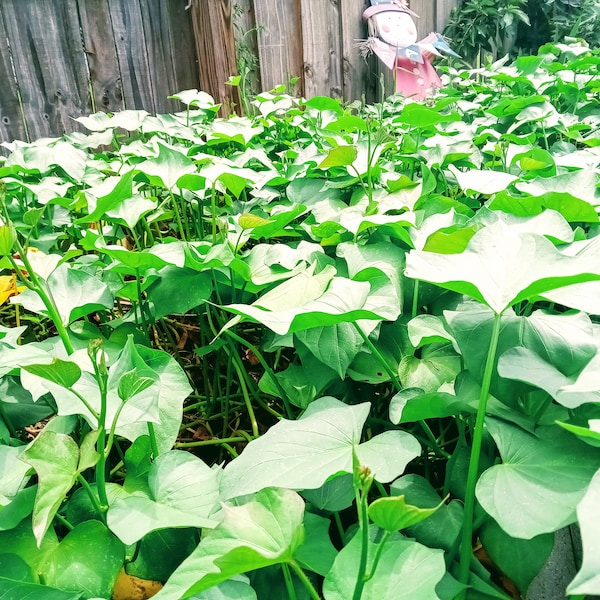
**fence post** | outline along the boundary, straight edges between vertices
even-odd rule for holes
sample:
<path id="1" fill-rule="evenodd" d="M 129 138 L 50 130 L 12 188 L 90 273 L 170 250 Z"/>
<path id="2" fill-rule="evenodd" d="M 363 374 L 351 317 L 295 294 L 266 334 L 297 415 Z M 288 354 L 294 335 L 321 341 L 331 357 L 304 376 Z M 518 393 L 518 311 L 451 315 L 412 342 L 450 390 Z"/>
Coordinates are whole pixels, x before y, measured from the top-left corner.
<path id="1" fill-rule="evenodd" d="M 193 27 L 199 70 L 200 79 L 203 90 L 212 95 L 217 103 L 222 103 L 221 116 L 227 116 L 234 111 L 234 107 L 240 107 L 240 100 L 237 88 L 226 84 L 229 77 L 237 75 L 236 53 L 232 17 L 232 9 L 231 0 L 213 0 L 209 2 L 197 0 L 193 0 L 191 7 Z"/>

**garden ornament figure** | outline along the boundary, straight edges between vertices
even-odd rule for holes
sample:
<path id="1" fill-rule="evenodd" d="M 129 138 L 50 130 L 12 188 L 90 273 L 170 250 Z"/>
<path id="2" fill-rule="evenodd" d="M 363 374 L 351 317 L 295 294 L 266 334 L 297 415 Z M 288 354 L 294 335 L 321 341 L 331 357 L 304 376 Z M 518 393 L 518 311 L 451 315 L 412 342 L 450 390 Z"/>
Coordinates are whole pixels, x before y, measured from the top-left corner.
<path id="1" fill-rule="evenodd" d="M 457 56 L 451 49 L 439 33 L 432 33 L 418 42 L 416 27 L 412 17 L 418 17 L 408 6 L 405 0 L 367 0 L 368 5 L 363 14 L 363 20 L 367 21 L 369 35 L 368 39 L 359 45 L 365 56 L 373 51 L 387 67 L 395 71 L 396 92 L 420 100 L 429 96 L 441 86 L 441 81 L 431 63 L 432 57 L 442 56 L 442 52 Z"/>

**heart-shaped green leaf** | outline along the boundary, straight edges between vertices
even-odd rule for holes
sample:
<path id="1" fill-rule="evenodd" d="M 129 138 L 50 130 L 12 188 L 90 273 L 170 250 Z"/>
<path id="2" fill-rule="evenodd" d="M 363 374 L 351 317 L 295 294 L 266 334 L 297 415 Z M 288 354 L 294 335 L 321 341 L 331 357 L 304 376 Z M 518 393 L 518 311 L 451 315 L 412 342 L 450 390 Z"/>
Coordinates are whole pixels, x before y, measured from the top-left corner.
<path id="1" fill-rule="evenodd" d="M 208 517 L 216 509 L 219 495 L 219 470 L 209 468 L 199 459 L 188 453 L 180 451 L 170 451 L 159 456 L 152 464 L 148 472 L 148 494 L 136 492 L 126 497 L 120 498 L 111 505 L 108 512 L 108 526 L 126 544 L 133 544 L 150 532 L 158 529 L 174 527 L 214 527 L 217 521 Z"/>
<path id="2" fill-rule="evenodd" d="M 499 221 L 477 232 L 471 239 L 465 251 L 460 254 L 445 255 L 413 250 L 407 256 L 406 274 L 410 277 L 432 282 L 484 302 L 497 313 L 501 313 L 515 303 L 569 284 L 600 279 L 599 257 L 592 258 L 591 254 L 584 257 L 569 256 L 561 252 L 545 237 L 529 233 L 518 234 L 510 227 Z"/>
<path id="3" fill-rule="evenodd" d="M 437 598 L 436 587 L 446 570 L 442 551 L 428 548 L 397 534 L 392 534 L 382 551 L 373 576 L 366 582 L 361 596 L 361 600 L 409 600 Z M 323 593 L 326 600 L 347 600 L 353 597 L 361 555 L 361 536 L 356 534 L 349 544 L 343 548 L 336 559 L 333 567 L 326 577 L 323 586 Z M 377 552 L 377 544 L 373 541 L 378 528 L 371 528 L 368 550 L 367 572 L 371 573 L 373 566 L 373 559 Z"/>
<path id="4" fill-rule="evenodd" d="M 577 507 L 577 516 L 581 531 L 583 550 L 583 561 L 579 571 L 567 589 L 567 595 L 585 595 L 589 594 L 596 595 L 600 593 L 600 556 L 597 550 L 597 545 L 600 534 L 600 521 L 598 517 L 598 507 L 600 503 L 600 471 L 597 471 L 592 479 L 588 488 Z"/>
<path id="5" fill-rule="evenodd" d="M 410 434 L 398 431 L 388 431 L 360 445 L 361 431 L 370 409 L 369 403 L 349 406 L 331 397 L 325 397 L 311 403 L 302 417 L 295 421 L 282 420 L 261 437 L 251 442 L 242 453 L 225 468 L 221 492 L 226 499 L 254 492 L 265 487 L 278 486 L 297 490 L 318 488 L 331 476 L 340 471 L 352 472 L 352 455 L 355 450 L 361 464 L 370 468 L 376 479 L 383 482 L 390 481 L 402 473 L 408 462 L 420 453 L 419 444 Z"/>
<path id="6" fill-rule="evenodd" d="M 271 565 L 289 562 L 304 539 L 303 517 L 305 504 L 296 493 L 288 490 L 270 488 L 261 491 L 252 499 L 240 506 L 223 506 L 223 521 L 214 529 L 206 533 L 198 547 L 174 573 L 164 587 L 154 598 L 158 600 L 180 600 L 199 593 L 236 575 Z"/>
<path id="7" fill-rule="evenodd" d="M 476 491 L 477 497 L 482 506 L 510 536 L 529 539 L 541 534 L 555 531 L 575 521 L 575 508 L 582 498 L 600 462 L 600 450 L 586 445 L 567 432 L 552 426 L 538 428 L 534 436 L 513 425 L 494 419 L 488 419 L 487 426 L 499 449 L 503 462 L 485 471 L 478 481 Z"/>
<path id="8" fill-rule="evenodd" d="M 79 524 L 69 532 L 56 548 L 49 554 L 41 568 L 45 582 L 49 585 L 68 591 L 83 592 L 87 598 L 99 597 L 104 598 L 110 597 L 119 571 L 122 567 L 125 556 L 125 548 L 108 530 L 104 524 L 96 520 L 91 520 Z"/>

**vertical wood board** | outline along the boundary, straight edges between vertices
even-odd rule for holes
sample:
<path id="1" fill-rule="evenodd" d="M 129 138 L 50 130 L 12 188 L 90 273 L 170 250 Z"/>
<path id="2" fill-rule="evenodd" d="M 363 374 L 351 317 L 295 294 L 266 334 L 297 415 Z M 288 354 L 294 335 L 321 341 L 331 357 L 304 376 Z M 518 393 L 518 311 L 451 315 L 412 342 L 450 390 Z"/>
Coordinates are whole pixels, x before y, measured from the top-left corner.
<path id="1" fill-rule="evenodd" d="M 0 86 L 0 142 L 11 141 L 15 139 L 26 140 L 27 138 L 24 119 L 19 100 L 16 81 L 14 76 L 7 39 L 6 30 L 4 26 L 4 21 L 0 11 L 0 81 L 3 83 Z M 3 149 L 5 155 L 8 152 Z"/>
<path id="2" fill-rule="evenodd" d="M 227 116 L 232 112 L 234 105 L 239 108 L 240 100 L 237 88 L 227 85 L 228 78 L 237 74 L 236 53 L 230 0 L 214 0 L 208 5 L 195 0 L 192 6 L 192 18 L 195 35 L 200 75 L 204 90 L 211 94 L 217 103 L 222 103 L 221 116 Z"/>
<path id="3" fill-rule="evenodd" d="M 435 0 L 410 0 L 410 8 L 420 17 L 414 19 L 417 27 L 417 33 L 419 39 L 426 37 L 430 33 L 436 30 L 436 5 Z"/>
<path id="4" fill-rule="evenodd" d="M 114 36 L 108 0 L 96 0 L 92 3 L 88 0 L 79 0 L 79 9 L 84 47 L 86 53 L 94 99 L 94 103 L 96 111 L 117 112 L 125 109 L 122 83 L 122 79 Z"/>
<path id="5" fill-rule="evenodd" d="M 139 0 L 108 0 L 109 12 L 111 19 L 119 66 L 122 78 L 122 85 L 125 109 L 143 109 L 149 112 L 155 112 L 155 98 L 150 71 L 141 9 Z"/>
<path id="6" fill-rule="evenodd" d="M 300 76 L 299 85 L 291 93 L 303 94 L 302 83 L 303 66 L 302 47 L 302 30 L 300 0 L 279 0 L 275 2 L 268 0 L 254 0 L 256 23 L 258 27 L 258 49 L 263 91 L 268 90 L 282 84 L 288 84 L 291 78 Z"/>
<path id="7" fill-rule="evenodd" d="M 23 103 L 24 116 L 31 139 L 52 135 L 61 135 L 65 132 L 81 129 L 73 118 L 90 112 L 89 84 L 87 68 L 81 40 L 79 21 L 75 0 L 47 0 L 41 3 L 30 0 L 2 0 L 1 7 L 14 62 L 17 79 Z"/>
<path id="8" fill-rule="evenodd" d="M 342 46 L 339 9 L 340 10 L 339 0 L 303 0 L 301 5 L 302 11 L 303 52 L 304 61 L 303 70 L 305 96 L 309 98 L 318 95 L 323 95 L 341 99 L 343 93 L 342 64 Z"/>
<path id="9" fill-rule="evenodd" d="M 448 22 L 452 9 L 458 5 L 458 0 L 437 0 L 436 5 L 436 30 L 442 33 Z"/>
<path id="10" fill-rule="evenodd" d="M 342 41 L 342 52 L 343 96 L 346 101 L 362 100 L 363 96 L 366 102 L 374 102 L 377 96 L 378 80 L 378 67 L 374 56 L 363 58 L 356 46 L 358 42 L 367 39 L 367 28 L 362 19 L 362 14 L 364 10 L 364 0 L 340 0 L 340 14 Z"/>

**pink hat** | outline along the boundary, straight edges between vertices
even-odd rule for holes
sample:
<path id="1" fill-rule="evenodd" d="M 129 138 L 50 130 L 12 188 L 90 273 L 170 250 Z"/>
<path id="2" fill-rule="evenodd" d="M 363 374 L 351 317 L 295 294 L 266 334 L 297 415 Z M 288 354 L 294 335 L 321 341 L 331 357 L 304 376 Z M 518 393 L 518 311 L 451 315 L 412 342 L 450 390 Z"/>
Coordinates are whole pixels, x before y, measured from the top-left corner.
<path id="1" fill-rule="evenodd" d="M 388 0 L 389 3 L 379 3 L 369 7 L 363 12 L 362 18 L 366 21 L 374 15 L 383 12 L 404 12 L 418 18 L 418 15 L 408 8 L 408 7 L 404 1 Z"/>

